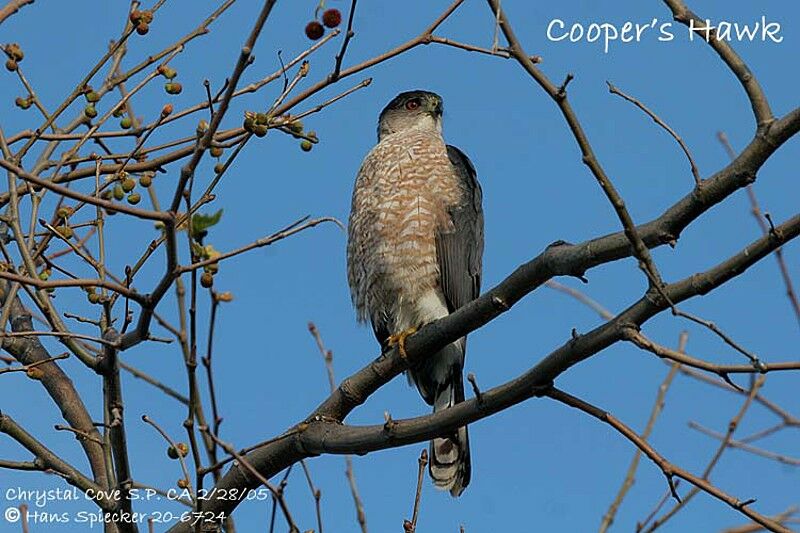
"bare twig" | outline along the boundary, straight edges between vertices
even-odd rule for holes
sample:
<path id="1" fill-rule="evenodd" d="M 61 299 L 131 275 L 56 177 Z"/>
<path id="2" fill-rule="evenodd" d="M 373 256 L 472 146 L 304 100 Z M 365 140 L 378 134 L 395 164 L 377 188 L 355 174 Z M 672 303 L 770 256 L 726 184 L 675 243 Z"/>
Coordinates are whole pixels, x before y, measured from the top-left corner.
<path id="1" fill-rule="evenodd" d="M 216 442 L 223 450 L 230 455 L 243 467 L 263 485 L 268 488 L 281 508 L 288 525 L 290 529 L 290 533 L 299 533 L 299 529 L 295 523 L 283 495 L 283 490 L 274 486 L 262 475 L 240 454 L 236 450 L 233 446 L 218 439 L 213 433 L 209 432 L 207 427 L 201 427 L 200 429 Z"/>
<path id="2" fill-rule="evenodd" d="M 599 531 L 605 533 L 613 523 L 617 511 L 629 490 L 633 485 L 636 471 L 637 471 L 642 452 L 640 449 L 637 449 L 631 462 L 622 485 L 608 510 L 602 519 Z M 640 437 L 644 442 L 648 439 L 664 406 L 666 394 L 679 368 L 679 363 L 673 363 L 665 378 L 659 386 L 657 396 L 645 428 Z M 679 339 L 678 346 L 678 352 L 684 352 L 689 333 L 682 332 Z"/>
<path id="3" fill-rule="evenodd" d="M 696 186 L 700 186 L 702 181 L 696 164 L 688 148 L 682 138 L 665 122 L 655 113 L 637 99 L 624 93 L 608 81 L 606 81 L 610 92 L 619 96 L 625 100 L 632 103 L 646 114 L 657 124 L 667 131 L 679 145 L 689 161 L 692 174 L 694 178 Z"/>
<path id="4" fill-rule="evenodd" d="M 795 458 L 769 451 L 749 444 L 745 442 L 733 439 L 729 439 L 728 446 L 732 448 L 736 448 L 769 459 L 774 460 L 782 464 L 793 466 L 800 466 L 800 459 Z M 707 428 L 696 422 L 690 421 L 689 427 L 720 441 L 724 441 L 726 435 Z"/>
<path id="5" fill-rule="evenodd" d="M 707 480 L 724 452 L 728 447 L 734 433 L 745 414 L 749 409 L 756 395 L 765 381 L 766 376 L 762 375 L 755 381 L 737 414 L 732 418 L 728 424 L 725 436 L 714 454 L 703 471 L 702 479 Z M 670 519 L 681 509 L 686 505 L 703 489 L 696 484 L 684 497 L 662 516 L 656 519 L 645 529 L 645 533 L 650 533 L 658 528 Z M 774 529 L 767 527 L 772 531 L 789 531 L 785 529 Z M 767 523 L 759 520 L 755 520 L 758 524 L 767 525 Z M 783 527 L 779 524 L 775 524 L 773 520 L 771 524 L 781 528 Z"/>
<path id="6" fill-rule="evenodd" d="M 789 300 L 799 325 L 800 325 L 800 301 L 794 288 L 794 285 L 784 258 L 782 248 L 777 248 L 773 254 L 776 259 L 786 290 L 787 297 Z M 762 215 L 762 212 L 752 184 L 748 184 L 746 188 L 751 207 L 751 213 L 757 222 L 763 234 L 768 234 L 770 230 Z M 722 144 L 732 161 L 736 159 L 736 155 L 725 132 L 718 132 L 717 137 Z"/>
<path id="7" fill-rule="evenodd" d="M 27 372 L 28 370 L 49 362 L 65 359 L 69 357 L 69 353 L 66 353 L 51 357 L 38 361 L 25 365 L 8 367 L 4 368 L 0 368 L 0 375 L 5 373 L 18 372 Z M 7 332 L 5 335 L 9 335 Z"/>
<path id="8" fill-rule="evenodd" d="M 674 487 L 674 478 L 678 477 L 694 485 L 696 490 L 705 492 L 721 501 L 772 531 L 780 533 L 793 533 L 789 529 L 774 520 L 751 509 L 750 505 L 754 500 L 741 500 L 726 493 L 706 480 L 706 476 L 698 477 L 672 464 L 662 456 L 643 439 L 639 437 L 636 433 L 609 413 L 553 387 L 545 395 L 553 399 L 584 412 L 611 426 L 640 449 L 654 464 L 660 468 L 669 482 L 673 495 L 677 496 Z"/>
<path id="9" fill-rule="evenodd" d="M 315 507 L 318 530 L 319 533 L 323 533 L 323 526 L 321 514 L 321 492 L 314 484 L 308 467 L 305 460 L 300 462 L 310 490 L 315 502 Z"/>
<path id="10" fill-rule="evenodd" d="M 428 462 L 428 453 L 424 447 L 418 460 L 418 468 L 417 481 L 412 516 L 412 520 L 404 520 L 404 531 L 407 533 L 415 533 L 419 512 L 421 497 L 425 468 Z"/>
<path id="11" fill-rule="evenodd" d="M 226 259 L 249 251 L 253 249 L 269 245 L 307 229 L 314 227 L 325 222 L 333 222 L 341 227 L 341 223 L 336 219 L 332 217 L 322 217 L 309 220 L 307 216 L 285 228 L 269 236 L 260 239 L 252 243 L 230 252 L 220 254 L 219 256 L 194 263 L 193 264 L 180 267 L 180 273 L 190 272 L 206 266 L 214 264 Z"/>
<path id="12" fill-rule="evenodd" d="M 357 485 L 353 468 L 352 459 L 351 455 L 345 455 L 345 462 L 346 466 L 345 473 L 350 489 L 356 510 L 356 517 L 362 532 L 367 533 L 367 525 L 363 502 L 360 496 Z M 325 348 L 325 346 L 318 329 L 313 322 L 308 322 L 308 329 L 313 337 L 325 363 L 326 370 L 331 393 L 335 392 L 336 386 L 333 364 L 333 352 Z"/>

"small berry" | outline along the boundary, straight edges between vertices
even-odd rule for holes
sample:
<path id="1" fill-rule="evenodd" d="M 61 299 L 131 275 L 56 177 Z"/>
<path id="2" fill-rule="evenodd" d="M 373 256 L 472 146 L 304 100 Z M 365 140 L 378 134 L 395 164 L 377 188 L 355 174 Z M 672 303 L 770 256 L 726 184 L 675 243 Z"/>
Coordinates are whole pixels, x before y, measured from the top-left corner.
<path id="1" fill-rule="evenodd" d="M 100 194 L 101 198 L 105 200 L 111 200 L 113 194 L 112 190 L 108 189 L 106 189 Z"/>
<path id="2" fill-rule="evenodd" d="M 113 195 L 116 200 L 120 201 L 124 198 L 125 192 L 119 184 L 118 184 L 114 186 L 113 191 Z"/>
<path id="3" fill-rule="evenodd" d="M 157 69 L 158 73 L 166 78 L 171 80 L 177 76 L 177 71 L 167 65 L 160 65 Z"/>
<path id="4" fill-rule="evenodd" d="M 142 11 L 141 14 L 141 21 L 148 24 L 152 22 L 153 20 L 153 15 L 152 11 L 148 10 L 146 11 Z"/>
<path id="5" fill-rule="evenodd" d="M 119 118 L 123 116 L 125 111 L 124 107 L 116 107 L 112 113 L 113 118 Z"/>
<path id="6" fill-rule="evenodd" d="M 139 184 L 143 187 L 150 187 L 152 183 L 152 175 L 149 173 L 144 173 L 139 179 Z"/>
<path id="7" fill-rule="evenodd" d="M 28 98 L 18 97 L 15 100 L 15 104 L 22 109 L 27 109 L 31 107 L 32 103 L 32 99 Z"/>
<path id="8" fill-rule="evenodd" d="M 216 294 L 216 297 L 217 301 L 222 302 L 229 302 L 233 301 L 233 294 L 230 292 L 226 291 L 226 292 Z"/>
<path id="9" fill-rule="evenodd" d="M 72 213 L 72 209 L 70 207 L 66 206 L 62 206 L 57 210 L 56 214 L 57 218 L 62 219 L 68 218 Z"/>
<path id="10" fill-rule="evenodd" d="M 313 147 L 313 143 L 307 140 L 303 140 L 300 144 L 301 149 L 305 152 L 307 152 L 311 151 Z"/>
<path id="11" fill-rule="evenodd" d="M 189 483 L 187 479 L 183 478 L 182 478 L 177 481 L 177 486 L 182 489 L 186 489 L 189 487 Z"/>
<path id="12" fill-rule="evenodd" d="M 322 24 L 317 21 L 311 21 L 306 25 L 305 29 L 305 33 L 307 37 L 311 40 L 318 40 L 323 36 L 324 32 L 324 28 Z"/>
<path id="13" fill-rule="evenodd" d="M 202 287 L 207 288 L 211 288 L 213 285 L 213 280 L 214 282 L 213 275 L 209 272 L 205 272 L 201 275 L 200 282 Z"/>
<path id="14" fill-rule="evenodd" d="M 98 113 L 96 109 L 93 104 L 88 104 L 84 109 L 84 115 L 89 118 L 94 118 L 96 117 Z"/>
<path id="15" fill-rule="evenodd" d="M 198 123 L 197 127 L 196 128 L 196 133 L 199 137 L 205 134 L 209 127 L 208 123 L 205 119 L 201 119 Z"/>
<path id="16" fill-rule="evenodd" d="M 85 97 L 86 101 L 90 103 L 95 103 L 99 101 L 100 97 L 99 93 L 98 93 L 94 91 L 91 91 L 87 93 L 86 92 Z"/>
<path id="17" fill-rule="evenodd" d="M 333 8 L 326 10 L 323 14 L 322 19 L 325 26 L 329 28 L 335 28 L 339 26 L 341 22 L 342 18 L 341 13 L 338 9 Z"/>
<path id="18" fill-rule="evenodd" d="M 174 446 L 169 446 L 167 450 L 167 455 L 172 459 L 177 459 L 180 457 L 185 457 L 188 453 L 188 447 L 185 443 L 178 443 Z"/>
<path id="19" fill-rule="evenodd" d="M 165 90 L 168 94 L 175 95 L 182 93 L 182 85 L 177 82 L 169 82 L 164 85 Z"/>
<path id="20" fill-rule="evenodd" d="M 209 151 L 210 155 L 213 157 L 217 158 L 222 156 L 224 152 L 223 148 L 218 146 L 212 146 Z"/>
<path id="21" fill-rule="evenodd" d="M 18 66 L 17 62 L 13 59 L 8 59 L 5 63 L 5 67 L 8 71 L 13 72 L 17 70 Z"/>
<path id="22" fill-rule="evenodd" d="M 257 113 L 255 117 L 255 123 L 258 125 L 268 125 L 270 118 L 269 120 L 269 115 L 265 113 Z"/>
<path id="23" fill-rule="evenodd" d="M 134 205 L 138 204 L 141 200 L 141 195 L 136 192 L 132 192 L 127 198 L 127 200 L 129 204 Z"/>
<path id="24" fill-rule="evenodd" d="M 148 24 L 144 22 L 140 22 L 136 27 L 136 32 L 140 35 L 144 35 L 148 33 L 149 31 L 149 26 Z"/>
<path id="25" fill-rule="evenodd" d="M 123 191 L 127 193 L 132 191 L 135 188 L 136 184 L 135 180 L 129 177 L 125 177 L 121 182 L 121 187 Z"/>
<path id="26" fill-rule="evenodd" d="M 138 9 L 131 11 L 131 12 L 129 16 L 130 21 L 134 24 L 138 24 L 142 19 L 142 12 Z"/>
<path id="27" fill-rule="evenodd" d="M 5 49 L 5 53 L 11 58 L 19 62 L 23 60 L 24 54 L 19 44 L 15 43 L 10 43 L 12 44 L 7 45 Z"/>
<path id="28" fill-rule="evenodd" d="M 312 140 L 318 140 L 318 138 L 316 132 L 313 130 L 306 132 L 307 137 Z"/>
<path id="29" fill-rule="evenodd" d="M 132 119 L 128 116 L 124 117 L 120 120 L 120 127 L 124 129 L 128 129 L 132 127 Z"/>
<path id="30" fill-rule="evenodd" d="M 268 129 L 267 126 L 259 124 L 254 125 L 253 133 L 258 137 L 264 137 L 267 133 Z"/>
<path id="31" fill-rule="evenodd" d="M 298 120 L 296 120 L 287 125 L 289 129 L 289 130 L 295 133 L 300 133 L 302 132 L 304 127 L 302 121 Z"/>
<path id="32" fill-rule="evenodd" d="M 173 111 L 174 110 L 174 106 L 170 103 L 163 105 L 161 112 L 161 117 L 166 117 L 170 115 Z"/>
<path id="33" fill-rule="evenodd" d="M 63 225 L 65 226 L 60 226 L 56 228 L 56 231 L 65 239 L 71 239 L 74 234 L 74 233 L 73 229 L 69 226 Z"/>
<path id="34" fill-rule="evenodd" d="M 250 116 L 246 116 L 243 123 L 243 129 L 249 133 L 253 133 L 255 124 L 255 120 L 254 117 Z"/>
<path id="35" fill-rule="evenodd" d="M 217 163 L 214 167 L 214 171 L 216 174 L 220 174 L 222 173 L 224 169 L 224 165 L 221 163 Z"/>
<path id="36" fill-rule="evenodd" d="M 88 301 L 93 304 L 96 304 L 100 302 L 101 297 L 98 293 L 94 292 L 90 292 L 87 296 Z"/>

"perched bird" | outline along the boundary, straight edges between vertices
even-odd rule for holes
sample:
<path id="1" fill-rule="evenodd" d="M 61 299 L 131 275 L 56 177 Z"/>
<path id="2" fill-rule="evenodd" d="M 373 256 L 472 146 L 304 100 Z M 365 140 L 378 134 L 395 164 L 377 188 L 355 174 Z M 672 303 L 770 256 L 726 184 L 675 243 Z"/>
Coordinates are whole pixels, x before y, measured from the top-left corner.
<path id="1" fill-rule="evenodd" d="M 353 303 L 360 321 L 370 321 L 375 334 L 384 349 L 399 343 L 400 352 L 404 353 L 403 340 L 419 327 L 448 315 L 479 295 L 482 269 L 483 233 L 482 195 L 473 165 L 462 151 L 445 143 L 442 134 L 442 98 L 436 94 L 418 90 L 399 94 L 381 112 L 378 123 L 378 143 L 366 156 L 356 178 L 349 221 L 347 257 L 349 282 Z M 435 412 L 464 401 L 463 371 L 466 343 L 464 337 L 431 354 L 419 365 L 408 371 L 408 377 Z M 467 426 L 434 440 L 430 444 L 430 474 L 436 486 L 458 497 L 469 483 L 471 472 Z"/>

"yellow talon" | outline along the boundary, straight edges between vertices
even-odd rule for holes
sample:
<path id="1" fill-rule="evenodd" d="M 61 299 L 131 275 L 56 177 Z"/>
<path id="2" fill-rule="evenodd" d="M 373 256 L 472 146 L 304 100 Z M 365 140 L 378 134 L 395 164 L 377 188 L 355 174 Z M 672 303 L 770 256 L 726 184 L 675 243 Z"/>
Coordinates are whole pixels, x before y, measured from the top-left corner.
<path id="1" fill-rule="evenodd" d="M 388 337 L 387 342 L 388 346 L 392 347 L 396 345 L 398 346 L 399 352 L 402 358 L 406 358 L 407 354 L 405 348 L 405 339 L 410 336 L 417 332 L 418 327 L 410 327 L 398 333 L 392 335 Z"/>

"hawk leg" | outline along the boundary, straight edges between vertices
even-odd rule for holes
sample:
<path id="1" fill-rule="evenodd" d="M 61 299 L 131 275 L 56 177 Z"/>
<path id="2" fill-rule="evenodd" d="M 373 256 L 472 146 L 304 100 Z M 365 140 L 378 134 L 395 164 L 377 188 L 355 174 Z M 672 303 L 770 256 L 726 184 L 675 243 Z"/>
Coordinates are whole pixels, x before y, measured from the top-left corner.
<path id="1" fill-rule="evenodd" d="M 389 336 L 386 342 L 389 347 L 393 347 L 397 345 L 399 350 L 400 356 L 405 359 L 407 355 L 405 348 L 405 339 L 418 331 L 418 327 L 410 327 L 400 332 L 393 334 Z"/>

